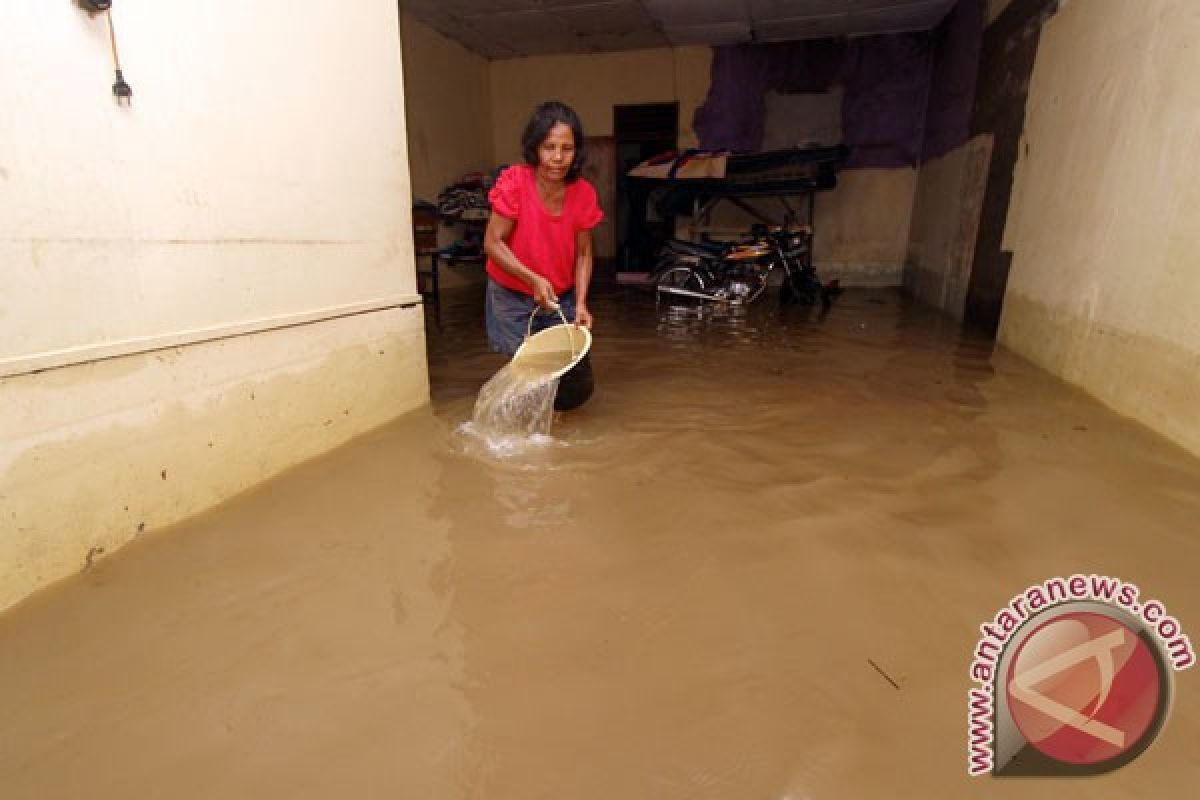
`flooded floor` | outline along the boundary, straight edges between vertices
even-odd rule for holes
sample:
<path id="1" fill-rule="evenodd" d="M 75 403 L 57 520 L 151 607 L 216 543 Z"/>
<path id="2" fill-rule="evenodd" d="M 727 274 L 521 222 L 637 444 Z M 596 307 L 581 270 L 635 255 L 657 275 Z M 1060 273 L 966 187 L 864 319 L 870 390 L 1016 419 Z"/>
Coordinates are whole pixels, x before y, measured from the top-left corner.
<path id="1" fill-rule="evenodd" d="M 609 294 L 594 301 L 596 394 L 586 406 L 557 421 L 552 442 L 504 457 L 462 431 L 480 386 L 504 361 L 484 351 L 481 292 L 447 293 L 429 320 L 433 404 L 169 532 L 142 540 L 0 618 L 0 797 L 16 798 L 604 798 L 1146 798 L 1193 793 L 1200 766 L 1200 674 L 1179 673 L 1174 708 L 1159 740 L 1133 764 L 1101 778 L 1072 781 L 969 779 L 966 774 L 966 696 L 978 627 L 1028 584 L 1077 572 L 1119 575 L 1158 597 L 1195 637 L 1200 629 L 1200 462 L 988 342 L 961 338 L 950 323 L 887 292 L 850 292 L 823 318 L 804 309 L 777 309 L 768 296 L 743 316 L 662 313 L 644 296 Z"/>

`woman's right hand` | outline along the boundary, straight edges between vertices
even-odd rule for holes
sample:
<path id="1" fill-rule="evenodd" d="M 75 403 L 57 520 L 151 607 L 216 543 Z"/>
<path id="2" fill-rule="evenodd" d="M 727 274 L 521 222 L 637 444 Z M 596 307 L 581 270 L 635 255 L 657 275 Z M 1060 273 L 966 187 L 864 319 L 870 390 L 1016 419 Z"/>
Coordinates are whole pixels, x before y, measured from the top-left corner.
<path id="1" fill-rule="evenodd" d="M 533 296 L 538 305 L 547 310 L 555 310 L 558 306 L 558 299 L 550 282 L 542 276 L 535 274 L 532 285 L 533 291 Z"/>

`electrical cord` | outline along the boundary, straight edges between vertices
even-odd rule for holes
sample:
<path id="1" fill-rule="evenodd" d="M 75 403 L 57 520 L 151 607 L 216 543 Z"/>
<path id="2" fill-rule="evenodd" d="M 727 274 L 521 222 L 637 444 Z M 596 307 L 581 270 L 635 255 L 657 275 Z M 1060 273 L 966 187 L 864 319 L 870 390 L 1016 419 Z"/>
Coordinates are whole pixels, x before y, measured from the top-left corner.
<path id="1" fill-rule="evenodd" d="M 130 85 L 125 81 L 121 67 L 111 8 L 105 11 L 108 24 L 115 74 L 115 80 L 112 86 L 113 94 L 119 104 L 123 102 L 127 104 L 131 103 L 133 91 Z"/>

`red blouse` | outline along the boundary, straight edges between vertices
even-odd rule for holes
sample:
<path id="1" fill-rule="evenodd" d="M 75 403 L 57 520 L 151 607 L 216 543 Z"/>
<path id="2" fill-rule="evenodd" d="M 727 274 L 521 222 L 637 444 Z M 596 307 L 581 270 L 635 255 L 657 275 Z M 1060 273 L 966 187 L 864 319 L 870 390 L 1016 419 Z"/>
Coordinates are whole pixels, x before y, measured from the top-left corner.
<path id="1" fill-rule="evenodd" d="M 528 165 L 514 165 L 504 170 L 488 195 L 493 212 L 516 222 L 507 243 L 519 261 L 534 272 L 548 279 L 557 293 L 561 294 L 574 286 L 576 249 L 575 238 L 578 231 L 592 229 L 604 219 L 594 187 L 582 177 L 566 185 L 561 215 L 553 215 L 545 207 L 537 191 L 535 169 Z M 486 267 L 488 274 L 498 283 L 508 288 L 532 295 L 532 287 L 510 274 L 489 257 Z"/>

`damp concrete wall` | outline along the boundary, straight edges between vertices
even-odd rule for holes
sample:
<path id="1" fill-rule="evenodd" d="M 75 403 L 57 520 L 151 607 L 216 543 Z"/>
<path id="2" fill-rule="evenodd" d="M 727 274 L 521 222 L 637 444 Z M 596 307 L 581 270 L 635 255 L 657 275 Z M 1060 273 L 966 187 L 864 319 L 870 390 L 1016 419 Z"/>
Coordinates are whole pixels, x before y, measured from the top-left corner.
<path id="1" fill-rule="evenodd" d="M 942 156 L 923 163 L 918 171 L 917 185 L 904 270 L 904 287 L 909 294 L 925 304 L 938 308 L 958 320 L 963 320 L 969 277 L 973 260 L 992 148 L 992 136 L 980 135 Z"/>
<path id="2" fill-rule="evenodd" d="M 910 168 L 844 170 L 838 174 L 838 187 L 829 192 L 818 193 L 816 200 L 814 258 L 823 279 L 837 278 L 846 286 L 896 286 L 901 284 L 917 181 L 917 170 Z"/>
<path id="3" fill-rule="evenodd" d="M 388 0 L 366 0 L 345 8 L 313 0 L 273 0 L 244 4 L 168 3 L 128 0 L 115 4 L 116 37 L 134 103 L 119 108 L 111 95 L 112 65 L 106 21 L 66 1 L 11 0 L 0 33 L 0 253 L 0 608 L 95 562 L 139 535 L 148 535 L 427 401 L 422 315 L 415 289 L 397 10 Z"/>
<path id="4" fill-rule="evenodd" d="M 1129 3 L 1122 0 L 1065 3 L 1043 28 L 1030 88 L 1025 129 L 1004 240 L 1013 257 L 999 335 L 1002 343 L 1184 446 L 1200 454 L 1200 213 L 1200 49 L 1200 5 L 1190 0 Z"/>

